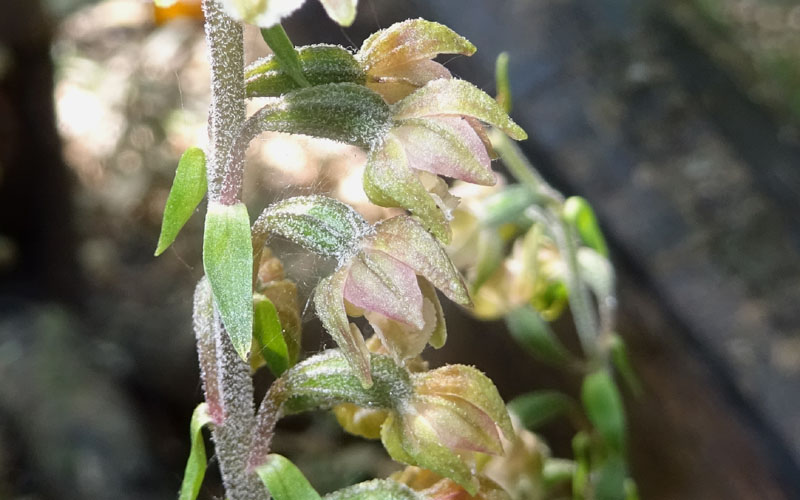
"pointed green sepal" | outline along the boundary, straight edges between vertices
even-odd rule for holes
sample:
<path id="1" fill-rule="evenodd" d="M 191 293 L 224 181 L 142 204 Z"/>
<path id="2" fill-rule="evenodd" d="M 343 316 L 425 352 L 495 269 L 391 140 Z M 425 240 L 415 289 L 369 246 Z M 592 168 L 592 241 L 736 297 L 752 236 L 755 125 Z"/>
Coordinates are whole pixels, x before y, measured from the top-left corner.
<path id="1" fill-rule="evenodd" d="M 271 497 L 277 500 L 321 500 L 320 496 L 308 481 L 301 471 L 289 460 L 281 455 L 271 453 L 267 458 L 267 462 L 254 470 L 266 487 Z"/>
<path id="2" fill-rule="evenodd" d="M 159 256 L 174 242 L 181 229 L 191 216 L 205 195 L 207 190 L 205 155 L 202 149 L 193 147 L 186 150 L 180 158 L 171 189 L 168 196 L 164 212 L 161 231 L 155 255 Z"/>
<path id="3" fill-rule="evenodd" d="M 207 460 L 204 441 L 202 434 L 202 428 L 212 422 L 206 403 L 202 403 L 195 408 L 192 415 L 190 427 L 191 450 L 186 466 L 179 496 L 179 500 L 195 500 L 198 496 L 207 466 Z"/>
<path id="4" fill-rule="evenodd" d="M 315 45 L 297 48 L 297 53 L 302 74 L 311 86 L 333 83 L 344 83 L 349 82 L 363 85 L 366 80 L 366 76 L 354 56 L 345 48 L 332 45 Z M 285 70 L 274 56 L 268 56 L 251 64 L 245 69 L 246 89 L 246 97 L 277 97 L 302 87 Z"/>
<path id="5" fill-rule="evenodd" d="M 203 248 L 203 261 L 205 271 L 221 316 L 222 321 L 238 354 L 246 361 L 251 347 L 253 327 L 252 284 L 252 264 L 253 256 L 249 218 L 245 204 L 225 205 L 210 201 L 206 218 Z"/>
<path id="6" fill-rule="evenodd" d="M 277 377 L 290 367 L 291 361 L 287 344 L 275 305 L 266 297 L 256 293 L 253 298 L 254 316 L 253 332 L 259 354 L 263 357 L 271 373 Z"/>
<path id="7" fill-rule="evenodd" d="M 306 87 L 310 86 L 309 81 L 304 76 L 298 54 L 284 29 L 279 23 L 271 27 L 261 29 L 262 37 L 273 52 L 275 58 L 279 64 L 280 68 L 293 80 L 298 87 Z"/>
<path id="8" fill-rule="evenodd" d="M 497 127 L 515 140 L 523 140 L 527 138 L 526 132 L 508 116 L 494 99 L 470 83 L 459 79 L 438 79 L 430 82 L 423 87 L 397 103 L 393 107 L 395 120 L 401 120 L 439 115 L 459 115 L 471 117 Z"/>

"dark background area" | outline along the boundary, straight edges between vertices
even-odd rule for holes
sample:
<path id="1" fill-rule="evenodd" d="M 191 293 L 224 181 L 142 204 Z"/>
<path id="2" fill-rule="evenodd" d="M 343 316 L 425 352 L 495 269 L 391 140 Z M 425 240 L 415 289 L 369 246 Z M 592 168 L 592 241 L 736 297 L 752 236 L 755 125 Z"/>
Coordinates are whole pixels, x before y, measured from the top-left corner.
<path id="1" fill-rule="evenodd" d="M 564 193 L 583 195 L 595 206 L 610 242 L 620 279 L 620 326 L 646 390 L 642 398 L 629 398 L 632 468 L 643 499 L 800 499 L 800 398 L 796 389 L 800 375 L 800 190 L 798 124 L 800 105 L 800 10 L 789 1 L 502 0 L 430 0 L 405 3 L 363 0 L 355 26 L 344 31 L 331 23 L 313 0 L 284 24 L 296 44 L 326 42 L 357 46 L 369 33 L 404 18 L 422 16 L 449 25 L 480 48 L 473 58 L 454 58 L 446 63 L 454 73 L 492 92 L 494 59 L 500 51 L 510 51 L 514 117 L 532 136 L 522 146 L 536 166 Z M 201 397 L 189 320 L 192 285 L 199 276 L 199 217 L 192 221 L 174 249 L 157 260 L 152 257 L 163 202 L 180 148 L 170 139 L 177 107 L 185 118 L 203 121 L 205 102 L 194 100 L 208 83 L 191 62 L 203 56 L 199 21 L 158 27 L 149 21 L 114 23 L 100 4 L 89 14 L 29 1 L 6 4 L 0 20 L 0 498 L 174 498 L 188 451 L 188 416 Z M 449 316 L 450 341 L 444 350 L 431 353 L 431 362 L 475 363 L 495 381 L 505 397 L 548 386 L 575 392 L 576 381 L 538 365 L 518 350 L 499 323 L 479 323 L 452 307 Z M 306 417 L 284 421 L 277 447 L 293 456 L 324 490 L 389 470 L 378 448 L 344 436 L 329 419 Z M 59 83 L 71 74 L 97 80 L 120 79 L 119 115 L 125 118 L 115 143 L 101 155 L 58 136 Z M 569 427 L 548 426 L 543 435 L 557 455 L 569 455 Z M 331 344 L 308 314 L 304 343 L 310 352 Z M 306 288 L 314 284 L 302 255 L 292 255 L 288 266 Z M 164 69 L 152 62 L 151 46 L 174 48 Z M 219 492 L 212 473 L 202 494 L 206 499 Z M 271 191 L 265 198 L 300 193 L 302 187 Z M 85 163 L 93 153 L 105 161 Z"/>

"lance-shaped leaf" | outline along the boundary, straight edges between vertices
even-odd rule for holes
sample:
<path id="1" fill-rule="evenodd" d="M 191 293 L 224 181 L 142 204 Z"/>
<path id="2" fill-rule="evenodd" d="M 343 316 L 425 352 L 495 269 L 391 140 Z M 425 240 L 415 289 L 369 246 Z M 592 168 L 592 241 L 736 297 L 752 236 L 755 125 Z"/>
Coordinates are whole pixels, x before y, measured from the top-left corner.
<path id="1" fill-rule="evenodd" d="M 357 484 L 331 493 L 324 497 L 325 500 L 424 500 L 427 498 L 414 491 L 407 486 L 392 480 L 376 479 Z"/>
<path id="2" fill-rule="evenodd" d="M 206 403 L 202 403 L 195 408 L 191 419 L 190 430 L 191 447 L 190 454 L 186 466 L 179 496 L 179 500 L 194 500 L 197 498 L 205 473 L 207 467 L 205 445 L 202 434 L 202 428 L 212 422 Z"/>
<path id="3" fill-rule="evenodd" d="M 253 232 L 257 234 L 271 233 L 280 235 L 318 254 L 326 256 L 341 257 L 352 250 L 364 236 L 372 232 L 372 228 L 357 212 L 347 205 L 331 198 L 323 196 L 299 196 L 280 201 L 266 208 L 253 226 Z"/>
<path id="4" fill-rule="evenodd" d="M 247 120 L 231 151 L 232 158 L 228 161 L 239 161 L 251 140 L 262 132 L 269 131 L 299 134 L 328 139 L 369 149 L 382 141 L 391 124 L 391 111 L 381 96 L 361 85 L 350 83 L 331 83 L 297 90 L 271 102 L 255 113 Z"/>
<path id="5" fill-rule="evenodd" d="M 624 340 L 615 333 L 612 337 L 610 346 L 611 358 L 614 367 L 621 376 L 630 391 L 637 397 L 643 393 L 643 387 L 629 358 Z"/>
<path id="6" fill-rule="evenodd" d="M 340 83 L 351 82 L 357 84 L 364 84 L 366 77 L 357 60 L 348 50 L 340 46 L 328 45 L 314 45 L 297 48 L 297 52 L 302 73 L 308 82 L 313 86 L 332 83 Z M 258 60 L 251 64 L 245 69 L 246 97 L 276 97 L 301 88 L 296 82 L 281 66 L 275 56 L 269 56 Z"/>
<path id="7" fill-rule="evenodd" d="M 276 377 L 281 375 L 291 365 L 291 361 L 286 340 L 283 335 L 283 331 L 276 308 L 268 298 L 259 294 L 255 294 L 253 299 L 254 313 L 254 338 L 258 345 L 258 352 L 263 358 L 269 369 Z"/>
<path id="8" fill-rule="evenodd" d="M 346 27 L 351 25 L 355 18 L 357 11 L 357 0 L 320 0 L 325 10 L 329 17 L 340 25 Z"/>
<path id="9" fill-rule="evenodd" d="M 203 247 L 203 258 L 204 268 L 224 325 L 238 354 L 246 361 L 251 345 L 253 326 L 252 285 L 252 264 L 253 258 L 249 217 L 244 204 L 226 205 L 210 202 L 206 218 Z"/>
<path id="10" fill-rule="evenodd" d="M 298 54 L 284 29 L 279 23 L 271 27 L 261 29 L 262 37 L 272 51 L 282 70 L 291 77 L 298 87 L 307 87 L 311 85 L 304 76 Z"/>
<path id="11" fill-rule="evenodd" d="M 173 243 L 182 227 L 187 222 L 206 193 L 207 189 L 205 154 L 201 148 L 192 147 L 186 150 L 180 158 L 171 189 L 165 206 L 160 236 L 155 253 L 156 256 L 160 255 Z"/>
<path id="12" fill-rule="evenodd" d="M 409 167 L 403 147 L 397 139 L 388 137 L 383 147 L 370 153 L 364 175 L 364 190 L 370 200 L 381 206 L 388 207 L 400 207 L 408 209 L 413 214 L 418 217 L 425 227 L 446 243 L 450 240 L 451 235 L 449 226 L 444 215 L 417 176 Z"/>
<path id="13" fill-rule="evenodd" d="M 551 390 L 541 390 L 522 395 L 509 402 L 508 406 L 510 410 L 518 416 L 526 429 L 535 430 L 568 412 L 573 411 L 576 407 L 575 401 L 567 395 L 557 391 Z"/>
<path id="14" fill-rule="evenodd" d="M 276 500 L 321 500 L 320 496 L 297 467 L 285 457 L 277 454 L 269 454 L 266 463 L 258 467 L 255 471 L 269 491 L 270 496 Z"/>
<path id="15" fill-rule="evenodd" d="M 447 27 L 441 24 L 421 19 L 413 19 L 397 23 L 386 29 L 378 31 L 365 40 L 359 52 L 358 56 L 368 71 L 378 72 L 413 61 L 433 58 L 440 54 L 455 54 L 472 55 L 476 50 L 473 44 Z"/>
<path id="16" fill-rule="evenodd" d="M 529 306 L 513 309 L 506 317 L 506 323 L 509 331 L 516 341 L 530 352 L 535 357 L 547 363 L 557 366 L 562 366 L 570 361 L 572 357 L 569 352 L 559 340 L 548 324 L 541 316 L 539 312 Z"/>
<path id="17" fill-rule="evenodd" d="M 599 253 L 604 257 L 608 257 L 608 249 L 604 238 L 595 214 L 590 204 L 584 198 L 577 196 L 572 196 L 564 202 L 563 210 L 564 218 L 569 222 L 577 229 L 578 233 L 585 244 Z"/>
<path id="18" fill-rule="evenodd" d="M 438 115 L 457 115 L 468 116 L 492 125 L 503 131 L 515 140 L 523 140 L 527 138 L 525 131 L 513 122 L 494 99 L 470 83 L 459 79 L 441 79 L 432 81 L 393 106 L 395 120 L 403 120 L 428 117 Z"/>
<path id="19" fill-rule="evenodd" d="M 320 281 L 315 291 L 314 302 L 318 317 L 326 329 L 346 355 L 346 359 L 365 387 L 372 386 L 372 377 L 370 371 L 369 353 L 363 338 L 357 326 L 349 322 L 343 300 L 344 289 L 347 278 L 347 269 L 342 269 Z"/>
<path id="20" fill-rule="evenodd" d="M 598 371 L 587 376 L 584 380 L 581 392 L 583 404 L 589 418 L 611 450 L 620 453 L 624 453 L 626 427 L 624 410 L 621 397 L 615 383 L 607 371 Z"/>
<path id="21" fill-rule="evenodd" d="M 376 226 L 376 234 L 371 240 L 370 247 L 382 251 L 412 267 L 417 274 L 423 277 L 440 290 L 450 299 L 461 305 L 471 305 L 470 298 L 462 277 L 439 242 L 424 229 L 420 223 L 408 216 L 399 216 L 383 221 Z"/>

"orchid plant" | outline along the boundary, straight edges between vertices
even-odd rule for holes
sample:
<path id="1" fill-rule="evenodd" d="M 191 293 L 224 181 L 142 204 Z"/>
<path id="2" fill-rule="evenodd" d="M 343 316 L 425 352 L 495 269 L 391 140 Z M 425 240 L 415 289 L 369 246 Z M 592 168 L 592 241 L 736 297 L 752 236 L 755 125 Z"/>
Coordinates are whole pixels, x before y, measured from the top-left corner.
<path id="1" fill-rule="evenodd" d="M 204 276 L 194 294 L 194 325 L 205 400 L 195 411 L 191 423 L 192 448 L 180 493 L 181 500 L 196 499 L 207 467 L 201 428 L 209 426 L 228 500 L 310 500 L 322 498 L 289 460 L 269 450 L 277 422 L 285 415 L 331 409 L 346 432 L 381 441 L 389 455 L 407 468 L 385 479 L 375 479 L 328 494 L 325 499 L 529 499 L 555 497 L 571 490 L 574 498 L 625 498 L 624 414 L 607 359 L 613 342 L 613 274 L 592 210 L 582 199 L 564 199 L 541 180 L 510 140 L 524 140 L 527 134 L 509 117 L 510 99 L 503 70 L 496 100 L 433 60 L 440 54 L 472 55 L 476 47 L 442 24 L 418 19 L 397 23 L 370 36 L 356 53 L 332 44 L 294 48 L 279 21 L 302 5 L 303 0 L 203 0 L 212 92 L 208 151 L 190 147 L 180 160 L 167 202 L 156 256 L 169 247 L 203 198 L 208 198 L 203 245 Z M 536 353 L 554 357 L 585 374 L 582 397 L 589 424 L 576 436 L 575 461 L 551 459 L 537 437 L 523 427 L 543 411 L 554 415 L 564 400 L 533 393 L 507 407 L 491 380 L 475 367 L 451 364 L 431 370 L 421 356 L 427 344 L 439 349 L 447 341 L 447 327 L 437 290 L 446 298 L 484 317 L 507 316 L 511 331 Z M 345 203 L 321 195 L 287 198 L 268 207 L 252 222 L 241 195 L 246 150 L 252 140 L 266 130 L 335 140 L 362 148 L 368 154 L 362 187 L 373 204 L 408 211 L 372 225 Z M 338 346 L 302 359 L 300 310 L 296 285 L 284 275 L 281 261 L 266 245 L 270 236 L 281 236 L 337 264 L 331 275 L 320 276 L 313 297 L 316 315 Z M 567 299 L 577 323 L 585 359 L 573 357 L 543 325 L 559 313 Z M 257 24 L 273 55 L 243 67 L 243 23 Z M 320 0 L 332 20 L 347 26 L 355 17 L 357 0 Z M 265 365 L 276 377 L 257 409 L 254 403 L 254 371 Z M 496 149 L 522 184 L 505 188 L 491 168 Z M 246 100 L 255 97 L 268 98 L 262 108 L 246 117 Z M 367 339 L 351 318 L 359 318 L 374 334 Z M 599 324 L 585 282 L 598 300 Z M 452 188 L 441 176 L 459 180 Z"/>

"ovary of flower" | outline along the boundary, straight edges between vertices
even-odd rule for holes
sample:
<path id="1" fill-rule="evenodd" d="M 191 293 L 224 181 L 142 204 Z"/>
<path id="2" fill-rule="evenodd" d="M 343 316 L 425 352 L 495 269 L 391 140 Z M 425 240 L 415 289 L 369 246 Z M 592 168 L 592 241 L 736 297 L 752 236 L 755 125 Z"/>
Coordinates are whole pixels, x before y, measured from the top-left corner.
<path id="1" fill-rule="evenodd" d="M 439 348 L 444 342 L 445 330 L 439 302 L 433 287 L 439 288 L 449 299 L 463 305 L 471 304 L 468 293 L 461 277 L 440 245 L 418 222 L 407 216 L 398 216 L 379 223 L 374 232 L 364 237 L 353 254 L 343 261 L 335 273 L 321 281 L 315 294 L 315 305 L 322 323 L 342 349 L 365 385 L 371 384 L 371 377 L 368 351 L 358 328 L 347 319 L 348 311 L 352 314 L 363 314 L 372 325 L 389 353 L 399 362 L 417 356 L 428 342 Z"/>

